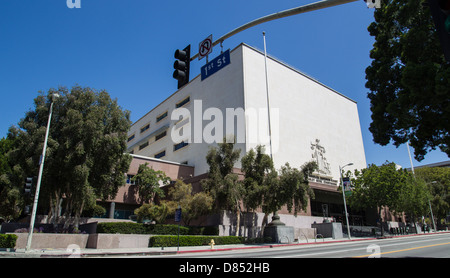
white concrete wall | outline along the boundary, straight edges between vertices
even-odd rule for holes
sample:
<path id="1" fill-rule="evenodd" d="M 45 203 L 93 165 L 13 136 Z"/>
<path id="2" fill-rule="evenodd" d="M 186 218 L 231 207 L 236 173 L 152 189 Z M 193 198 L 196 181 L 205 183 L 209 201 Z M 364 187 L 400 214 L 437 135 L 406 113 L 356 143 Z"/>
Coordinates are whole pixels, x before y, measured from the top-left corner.
<path id="1" fill-rule="evenodd" d="M 128 145 L 130 146 L 164 126 L 168 126 L 166 137 L 156 142 L 151 137 L 149 146 L 139 152 L 137 144 L 134 150 L 135 154 L 153 157 L 158 152 L 166 149 L 166 156 L 161 159 L 182 163 L 187 161 L 189 165 L 195 166 L 195 176 L 209 171 L 205 158 L 210 146 L 217 145 L 205 143 L 202 134 L 195 134 L 197 122 L 203 115 L 195 115 L 194 108 L 197 112 L 200 99 L 202 107 L 199 113 L 204 113 L 206 109 L 213 107 L 220 109 L 223 116 L 223 132 L 225 136 L 226 120 L 226 108 L 242 107 L 256 115 L 256 122 L 247 117 L 245 132 L 245 143 L 236 144 L 236 148 L 241 149 L 241 157 L 251 148 L 259 144 L 266 144 L 266 153 L 269 151 L 265 73 L 264 68 L 264 54 L 246 45 L 241 45 L 231 52 L 231 64 L 202 81 L 199 75 L 163 102 L 134 124 L 128 135 L 135 134 L 135 138 Z M 277 170 L 287 161 L 295 168 L 313 159 L 311 145 L 317 138 L 325 149 L 325 155 L 331 172 L 330 176 L 335 180 L 339 180 L 339 167 L 350 162 L 355 164 L 345 170 L 361 169 L 366 167 L 366 163 L 357 107 L 355 102 L 280 62 L 269 58 L 268 63 L 270 106 L 275 112 L 271 113 L 273 156 Z M 191 125 L 191 138 L 193 142 L 188 146 L 174 152 L 171 132 L 176 122 L 170 119 L 176 103 L 190 95 L 190 103 L 183 107 L 189 110 L 190 117 L 181 121 Z M 156 117 L 167 110 L 169 117 L 156 124 Z M 202 132 L 216 118 L 200 121 Z M 140 135 L 140 128 L 150 122 L 150 129 Z M 234 130 L 236 136 L 238 131 L 235 125 Z M 235 167 L 241 167 L 239 162 Z M 196 143 L 199 139 L 203 143 Z"/>
<path id="2" fill-rule="evenodd" d="M 279 120 L 275 119 L 276 113 L 271 113 L 273 156 L 276 168 L 281 167 L 285 162 L 289 162 L 292 167 L 298 167 L 312 159 L 311 143 L 318 139 L 326 151 L 325 156 L 329 164 L 333 179 L 339 180 L 339 166 L 352 162 L 353 166 L 344 168 L 347 170 L 366 168 L 366 163 L 357 106 L 355 102 L 319 83 L 309 78 L 297 71 L 269 57 L 267 61 L 269 88 L 270 108 L 279 110 Z M 258 52 L 251 48 L 244 46 L 244 76 L 246 109 L 252 108 L 256 109 L 267 108 L 264 57 L 263 53 Z M 247 145 L 247 149 L 256 146 L 256 143 Z M 266 122 L 262 125 L 268 125 L 264 117 L 259 118 Z M 268 143 L 265 150 L 269 150 Z M 251 127 L 247 126 L 247 130 Z"/>
<path id="3" fill-rule="evenodd" d="M 161 159 L 182 163 L 187 161 L 189 165 L 195 166 L 195 175 L 204 174 L 209 168 L 206 162 L 206 156 L 210 146 L 217 146 L 216 143 L 210 145 L 204 141 L 203 131 L 209 132 L 205 128 L 211 123 L 216 120 L 214 116 L 209 119 L 202 120 L 208 108 L 214 107 L 220 109 L 223 119 L 216 119 L 222 121 L 223 130 L 222 132 L 225 137 L 226 133 L 226 108 L 234 108 L 239 107 L 244 108 L 243 95 L 242 60 L 242 52 L 238 49 L 230 53 L 231 63 L 219 71 L 202 81 L 199 75 L 190 82 L 190 83 L 179 90 L 142 118 L 133 124 L 128 134 L 130 135 L 134 133 L 136 138 L 132 141 L 128 143 L 129 146 L 164 125 L 169 125 L 166 137 L 156 142 L 152 143 L 147 147 L 140 151 L 137 145 L 134 149 L 134 153 L 140 155 L 154 157 L 155 154 L 166 149 L 166 156 Z M 173 151 L 173 142 L 170 134 L 177 121 L 171 119 L 171 115 L 175 108 L 176 103 L 188 96 L 190 96 L 190 103 L 182 107 L 189 110 L 190 117 L 183 117 L 181 121 L 186 126 L 191 125 L 191 143 L 187 146 L 176 151 Z M 160 123 L 156 123 L 156 117 L 165 111 L 168 111 L 168 117 Z M 150 121 L 151 126 L 150 129 L 141 135 L 140 128 Z M 235 146 L 245 151 L 245 145 L 242 143 Z M 235 125 L 233 134 L 237 134 L 237 125 Z M 183 133 L 176 129 L 177 135 Z M 196 128 L 199 122 L 202 128 Z M 214 131 L 208 133 L 215 135 Z M 181 125 L 179 122 L 177 128 Z"/>

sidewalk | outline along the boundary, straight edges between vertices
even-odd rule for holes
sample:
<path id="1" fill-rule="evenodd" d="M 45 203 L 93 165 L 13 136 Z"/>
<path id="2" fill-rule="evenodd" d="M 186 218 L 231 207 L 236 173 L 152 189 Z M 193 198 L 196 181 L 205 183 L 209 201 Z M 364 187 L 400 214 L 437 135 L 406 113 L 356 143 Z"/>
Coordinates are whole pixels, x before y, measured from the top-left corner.
<path id="1" fill-rule="evenodd" d="M 335 239 L 331 238 L 309 239 L 303 239 L 296 243 L 278 244 L 249 244 L 227 245 L 216 245 L 213 249 L 209 246 L 171 247 L 128 248 L 108 249 L 74 249 L 70 250 L 64 249 L 34 249 L 27 252 L 23 249 L 18 249 L 14 251 L 0 251 L 0 258 L 58 258 L 97 257 L 120 256 L 139 256 L 162 255 L 204 252 L 226 251 L 244 249 L 267 248 L 271 248 L 291 246 L 325 244 L 343 242 L 352 242 L 366 240 L 373 240 L 382 239 L 379 237 L 354 237 L 350 240 L 347 238 Z M 412 236 L 419 236 L 446 233 L 450 233 L 449 231 L 444 231 L 434 233 L 401 235 L 395 236 L 386 236 L 382 238 L 396 238 Z"/>

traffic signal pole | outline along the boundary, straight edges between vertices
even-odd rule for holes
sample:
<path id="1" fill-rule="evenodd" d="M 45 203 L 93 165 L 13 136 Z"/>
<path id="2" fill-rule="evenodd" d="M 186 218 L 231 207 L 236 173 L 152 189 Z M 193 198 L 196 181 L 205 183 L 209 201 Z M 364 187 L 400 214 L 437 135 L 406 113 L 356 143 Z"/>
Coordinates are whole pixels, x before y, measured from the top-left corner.
<path id="1" fill-rule="evenodd" d="M 272 14 L 259 18 L 241 26 L 235 29 L 224 35 L 215 41 L 212 45 L 213 46 L 223 42 L 225 40 L 236 34 L 252 27 L 269 21 L 303 13 L 335 6 L 352 2 L 359 1 L 357 0 L 325 0 L 313 3 L 302 6 L 290 9 Z M 191 61 L 198 57 L 198 53 L 191 57 Z"/>

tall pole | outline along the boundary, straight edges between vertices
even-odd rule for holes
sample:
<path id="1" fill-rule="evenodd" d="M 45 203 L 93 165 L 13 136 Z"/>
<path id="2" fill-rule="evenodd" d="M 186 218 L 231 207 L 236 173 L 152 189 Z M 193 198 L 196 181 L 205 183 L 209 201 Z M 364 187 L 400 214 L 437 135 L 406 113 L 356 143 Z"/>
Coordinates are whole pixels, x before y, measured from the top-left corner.
<path id="1" fill-rule="evenodd" d="M 264 47 L 265 67 L 265 73 L 266 93 L 267 102 L 268 122 L 269 141 L 270 151 L 270 156 L 272 160 L 273 158 L 272 141 L 271 130 L 271 126 L 270 107 L 269 91 L 268 78 L 267 59 L 265 32 L 263 32 Z"/>
<path id="2" fill-rule="evenodd" d="M 342 166 L 344 167 L 339 166 L 340 177 L 341 179 L 342 192 L 344 204 L 346 220 L 347 224 L 347 229 L 349 241 L 350 239 L 351 241 L 350 228 L 349 229 L 350 224 L 348 218 L 348 214 L 347 210 L 346 201 L 344 190 L 343 178 L 342 173 L 343 168 L 347 166 L 353 165 L 353 163 L 349 163 L 349 164 Z"/>
<path id="3" fill-rule="evenodd" d="M 407 143 L 407 148 L 410 162 L 411 166 L 411 168 L 413 175 L 415 175 L 414 168 L 411 155 L 410 150 L 409 144 L 409 140 L 405 143 Z"/>
<path id="4" fill-rule="evenodd" d="M 411 170 L 413 174 L 414 179 L 415 177 L 415 175 L 414 168 L 410 151 L 409 140 L 405 143 L 407 143 L 407 147 L 410 161 L 411 166 Z M 434 230 L 437 231 L 436 226 L 434 219 L 434 216 L 432 211 L 430 199 L 429 201 L 428 199 L 430 211 L 431 215 L 431 217 L 433 224 Z M 431 183 L 435 183 L 437 182 L 433 182 Z"/>
<path id="5" fill-rule="evenodd" d="M 429 202 L 429 206 L 431 215 L 434 228 L 435 232 L 437 232 L 436 224 L 435 223 L 432 209 L 430 199 L 427 201 Z M 431 183 L 434 184 L 438 182 L 434 181 Z"/>
<path id="6" fill-rule="evenodd" d="M 60 96 L 58 95 L 52 95 L 52 100 L 51 102 L 49 115 L 46 132 L 44 141 L 44 145 L 42 153 L 40 160 L 40 165 L 39 172 L 36 189 L 34 199 L 31 218 L 29 228 L 29 232 L 27 240 L 26 251 L 28 251 L 31 249 L 31 245 L 36 214 L 37 207 L 42 176 L 45 158 L 48 138 L 50 127 L 52 115 L 54 98 Z"/>

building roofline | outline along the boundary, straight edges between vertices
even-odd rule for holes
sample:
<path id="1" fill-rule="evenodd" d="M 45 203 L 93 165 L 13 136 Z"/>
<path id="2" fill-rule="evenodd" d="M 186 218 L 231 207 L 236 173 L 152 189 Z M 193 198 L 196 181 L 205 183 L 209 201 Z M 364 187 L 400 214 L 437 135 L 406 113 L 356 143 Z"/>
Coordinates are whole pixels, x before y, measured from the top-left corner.
<path id="1" fill-rule="evenodd" d="M 316 79 L 299 70 L 275 57 L 268 54 L 267 53 L 267 57 L 272 60 L 292 70 L 314 82 L 324 87 L 345 98 L 355 103 L 357 103 L 356 101 L 348 97 L 328 86 L 322 83 Z M 187 85 L 189 84 L 202 75 L 200 74 L 196 75 L 191 81 L 182 87 L 178 89 L 173 93 L 152 109 L 137 120 L 131 125 L 131 127 L 149 114 L 173 96 L 175 95 Z M 261 54 L 262 55 L 264 55 L 264 52 L 255 47 L 249 45 L 243 42 L 241 42 L 241 43 L 231 50 L 230 52 L 233 52 L 242 46 L 244 46 L 252 50 Z"/>
<path id="2" fill-rule="evenodd" d="M 267 58 L 268 58 L 292 70 L 314 82 L 326 88 L 343 97 L 355 103 L 357 103 L 356 101 L 343 94 L 328 86 L 324 84 L 316 79 L 301 71 L 275 57 L 270 55 L 271 54 L 267 54 Z M 265 55 L 263 51 L 255 47 L 254 47 L 242 42 L 238 47 L 242 45 L 247 47 L 261 54 L 261 55 Z"/>
<path id="3" fill-rule="evenodd" d="M 445 161 L 439 162 L 424 165 L 416 166 L 414 166 L 414 169 L 418 168 L 435 167 L 450 167 L 450 160 Z M 411 171 L 411 167 L 407 168 L 404 168 L 408 171 Z"/>

